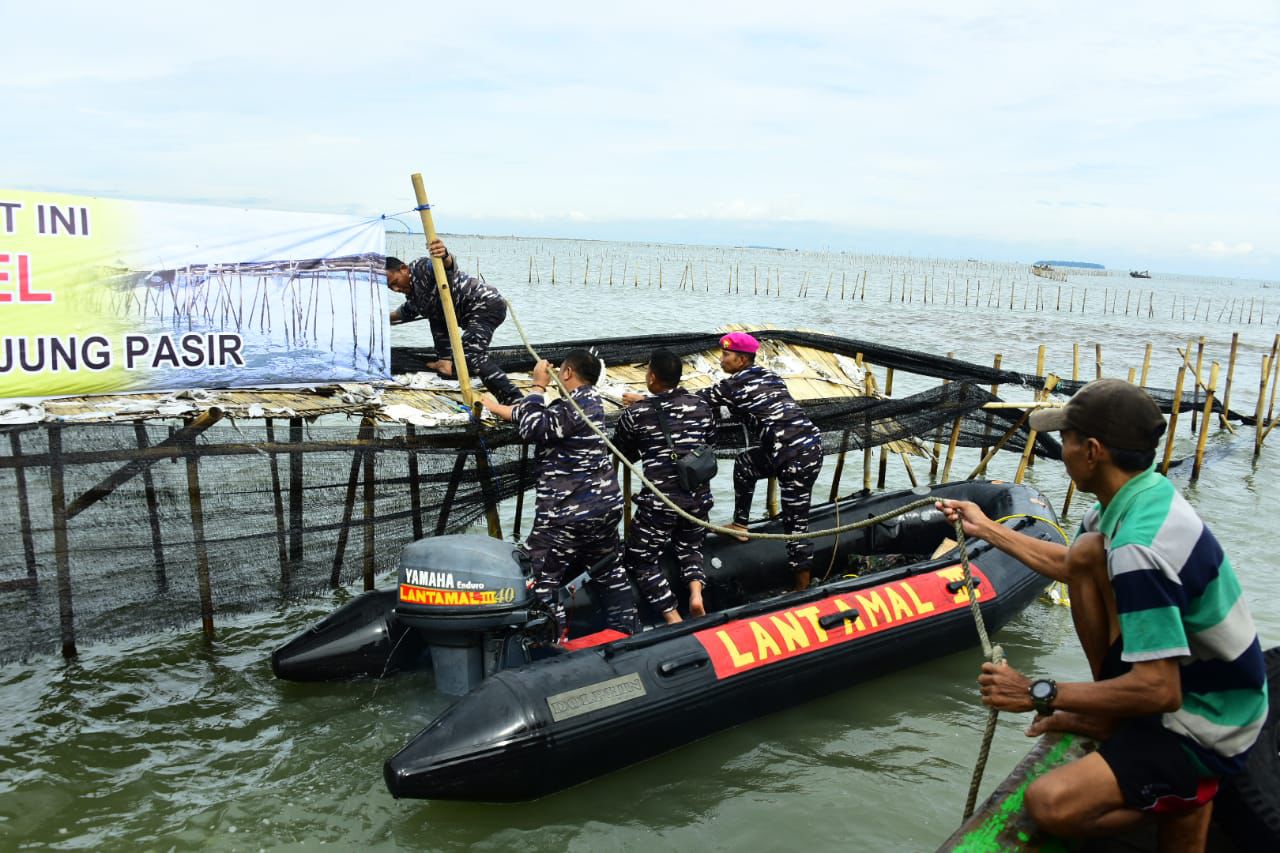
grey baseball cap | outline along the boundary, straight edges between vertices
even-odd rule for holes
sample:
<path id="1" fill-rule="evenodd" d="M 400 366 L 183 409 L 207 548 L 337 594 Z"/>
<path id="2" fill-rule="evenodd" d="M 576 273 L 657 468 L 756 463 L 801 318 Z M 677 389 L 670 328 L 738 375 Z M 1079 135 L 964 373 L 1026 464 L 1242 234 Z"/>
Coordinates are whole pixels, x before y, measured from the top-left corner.
<path id="1" fill-rule="evenodd" d="M 1141 388 L 1119 379 L 1098 379 L 1084 386 L 1061 408 L 1038 410 L 1031 415 L 1030 424 L 1038 433 L 1072 429 L 1096 438 L 1106 446 L 1120 450 L 1150 451 L 1156 448 L 1166 428 L 1165 419 L 1152 398 Z"/>

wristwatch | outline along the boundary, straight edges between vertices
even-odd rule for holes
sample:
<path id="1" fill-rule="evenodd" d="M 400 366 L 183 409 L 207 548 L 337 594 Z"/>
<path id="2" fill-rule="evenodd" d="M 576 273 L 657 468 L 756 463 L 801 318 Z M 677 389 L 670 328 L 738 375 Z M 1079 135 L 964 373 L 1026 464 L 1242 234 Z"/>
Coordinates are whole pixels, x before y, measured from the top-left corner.
<path id="1" fill-rule="evenodd" d="M 1047 716 L 1053 713 L 1052 705 L 1058 694 L 1056 681 L 1052 679 L 1038 679 L 1030 685 L 1029 692 L 1035 711 L 1042 716 Z"/>

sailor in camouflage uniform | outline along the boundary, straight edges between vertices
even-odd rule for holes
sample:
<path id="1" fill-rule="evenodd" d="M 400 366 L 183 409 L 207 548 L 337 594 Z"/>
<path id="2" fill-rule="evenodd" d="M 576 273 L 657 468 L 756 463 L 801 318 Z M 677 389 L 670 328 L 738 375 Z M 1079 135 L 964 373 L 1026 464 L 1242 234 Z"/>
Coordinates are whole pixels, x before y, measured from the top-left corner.
<path id="1" fill-rule="evenodd" d="M 425 365 L 445 376 L 454 376 L 451 345 L 442 305 L 436 285 L 432 258 L 441 258 L 446 270 L 464 354 L 471 376 L 480 378 L 487 389 L 503 403 L 510 404 L 520 399 L 521 393 L 487 353 L 495 329 L 505 320 L 507 309 L 504 299 L 496 289 L 460 270 L 442 241 L 436 240 L 429 245 L 430 257 L 421 257 L 409 264 L 390 256 L 386 258 L 387 283 L 390 289 L 407 297 L 405 304 L 391 312 L 391 323 L 396 324 L 426 317 L 430 325 L 438 360 Z"/>
<path id="2" fill-rule="evenodd" d="M 721 337 L 721 368 L 730 375 L 711 387 L 697 392 L 714 408 L 725 407 L 759 433 L 759 445 L 738 455 L 734 467 L 735 505 L 732 527 L 746 530 L 757 480 L 776 476 L 780 488 L 782 520 L 786 533 L 807 532 L 812 489 L 822 466 L 821 433 L 790 395 L 783 380 L 774 373 L 754 363 L 760 343 L 748 333 L 734 332 Z M 808 539 L 787 541 L 789 561 L 797 590 L 807 587 L 811 577 L 812 547 Z"/>
<path id="3" fill-rule="evenodd" d="M 537 475 L 535 521 L 526 546 L 533 560 L 533 595 L 552 609 L 558 624 L 558 637 L 567 632 L 566 610 L 557 603 L 557 593 L 566 581 L 608 559 L 592 576 L 605 607 L 608 627 L 630 634 L 638 628 L 634 596 L 620 561 L 618 526 L 622 513 L 623 500 L 611 458 L 602 438 L 594 433 L 566 400 L 558 399 L 547 405 L 544 395 L 550 379 L 550 365 L 544 359 L 534 366 L 532 392 L 511 407 L 484 399 L 484 406 L 496 415 L 513 422 L 521 438 L 536 444 Z M 572 397 L 601 431 L 605 425 L 602 403 L 593 383 L 600 377 L 600 359 L 585 349 L 570 350 L 559 368 L 559 378 Z"/>
<path id="4" fill-rule="evenodd" d="M 692 515 L 706 521 L 713 501 L 709 484 L 702 484 L 692 493 L 684 489 L 678 478 L 675 459 L 701 445 L 715 444 L 715 418 L 708 404 L 701 398 L 679 387 L 683 366 L 679 357 L 667 349 L 656 349 L 651 355 L 645 382 L 653 395 L 628 405 L 616 427 L 614 442 L 631 460 L 640 459 L 645 477 L 659 490 Z M 690 588 L 689 611 L 692 616 L 705 615 L 701 592 L 706 581 L 703 563 L 704 529 L 678 515 L 646 489 L 634 498 L 636 510 L 626 544 L 624 565 L 651 606 L 669 623 L 681 621 L 676 600 L 658 562 L 666 544 L 671 543 L 683 578 Z M 660 409 L 671 440 L 670 446 L 658 416 Z"/>

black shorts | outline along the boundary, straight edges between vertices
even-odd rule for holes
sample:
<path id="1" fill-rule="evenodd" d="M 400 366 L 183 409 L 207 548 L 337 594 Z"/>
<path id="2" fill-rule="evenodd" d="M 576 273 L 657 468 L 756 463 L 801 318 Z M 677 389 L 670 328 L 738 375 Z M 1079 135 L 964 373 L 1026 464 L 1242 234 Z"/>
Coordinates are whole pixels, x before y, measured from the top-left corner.
<path id="1" fill-rule="evenodd" d="M 1174 813 L 1198 807 L 1212 800 L 1218 789 L 1219 777 L 1208 775 L 1193 758 L 1182 737 L 1164 728 L 1159 714 L 1124 721 L 1112 736 L 1101 744 L 1098 751 L 1115 775 L 1126 805 L 1133 808 L 1154 813 Z M 1108 651 L 1101 673 L 1103 679 L 1116 677 L 1131 669 L 1131 665 L 1122 661 L 1120 644 L 1118 640 Z"/>
<path id="2" fill-rule="evenodd" d="M 1190 755 L 1181 737 L 1164 728 L 1157 717 L 1144 717 L 1126 722 L 1109 738 L 1099 746 L 1098 753 L 1105 760 L 1115 776 L 1126 805 L 1132 808 L 1155 813 L 1171 813 L 1189 810 L 1209 802 L 1217 792 L 1219 780 L 1216 776 L 1207 776 Z"/>

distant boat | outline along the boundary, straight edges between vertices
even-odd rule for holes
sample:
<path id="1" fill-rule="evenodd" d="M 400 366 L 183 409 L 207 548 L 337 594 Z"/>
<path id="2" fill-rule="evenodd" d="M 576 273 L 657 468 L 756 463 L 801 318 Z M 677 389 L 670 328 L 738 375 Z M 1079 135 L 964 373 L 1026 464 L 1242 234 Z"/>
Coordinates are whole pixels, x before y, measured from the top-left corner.
<path id="1" fill-rule="evenodd" d="M 1130 271 L 1129 275 L 1133 278 L 1147 279 L 1151 279 L 1151 274 L 1147 271 L 1135 271 Z"/>
<path id="2" fill-rule="evenodd" d="M 1056 281 L 1065 282 L 1067 279 L 1066 273 L 1060 270 L 1055 269 L 1044 262 L 1038 262 L 1031 267 L 1031 271 L 1034 275 Z"/>

